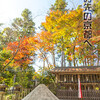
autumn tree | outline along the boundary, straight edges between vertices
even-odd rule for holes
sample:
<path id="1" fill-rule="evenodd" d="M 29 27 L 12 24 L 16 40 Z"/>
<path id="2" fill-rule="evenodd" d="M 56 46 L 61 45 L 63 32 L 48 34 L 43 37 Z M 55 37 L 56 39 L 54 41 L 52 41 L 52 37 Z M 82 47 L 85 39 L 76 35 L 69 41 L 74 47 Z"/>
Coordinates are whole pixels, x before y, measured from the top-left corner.
<path id="1" fill-rule="evenodd" d="M 58 0 L 52 7 L 50 12 L 48 16 L 46 16 L 46 22 L 43 22 L 42 24 L 43 28 L 46 32 L 50 32 L 52 34 L 53 38 L 54 47 L 56 58 L 55 58 L 56 60 L 57 56 L 62 60 L 58 60 L 59 62 L 61 61 L 61 67 L 66 66 L 66 64 L 68 61 L 70 66 L 74 65 L 75 66 L 82 65 L 82 64 L 86 66 L 94 65 L 97 58 L 96 53 L 94 53 L 95 49 L 94 51 L 95 46 L 96 48 L 99 47 L 97 43 L 99 43 L 99 29 L 100 31 L 99 24 L 99 18 L 93 18 L 93 34 L 94 32 L 93 38 L 90 39 L 91 44 L 92 42 L 93 47 L 91 48 L 86 44 L 84 44 L 85 39 L 83 35 L 84 30 L 83 29 L 83 10 L 79 4 L 78 8 L 75 10 L 61 10 L 59 5 L 60 1 Z M 96 41 L 94 41 L 95 36 L 98 36 Z M 99 52 L 99 49 L 97 49 L 97 52 Z M 98 63 L 99 61 L 99 57 L 98 58 Z M 64 0 L 60 0 L 62 1 Z M 97 54 L 99 55 L 99 53 Z"/>
<path id="2" fill-rule="evenodd" d="M 26 39 L 25 36 L 30 37 L 28 36 L 32 36 L 34 35 L 35 31 L 35 26 L 34 28 L 35 23 L 34 23 L 32 18 L 31 11 L 30 11 L 27 9 L 25 9 L 22 13 L 22 18 L 18 18 L 14 19 L 13 24 L 12 22 L 12 27 L 8 27 L 4 28 L 5 29 L 1 32 L 0 36 L 1 40 L 0 43 L 3 47 L 3 48 L 7 47 L 6 51 L 11 51 L 10 56 L 8 56 L 8 58 L 4 61 L 3 62 L 1 66 L 2 66 L 2 72 L 3 74 L 7 72 L 8 74 L 9 70 L 8 72 L 6 71 L 8 67 L 16 67 L 14 66 L 18 67 L 27 68 L 28 64 L 30 64 L 30 60 L 32 64 L 32 60 L 34 60 L 30 57 L 31 55 L 34 56 L 31 54 L 34 54 L 34 50 L 32 48 L 34 47 L 31 47 L 35 44 L 29 39 L 25 40 Z M 30 46 L 29 44 L 29 40 L 30 42 Z M 3 52 L 1 51 L 0 51 L 1 53 Z M 0 75 L 1 77 L 3 76 L 1 75 Z M 28 45 L 29 45 L 29 47 L 27 46 Z M 30 48 L 31 50 L 28 49 Z M 35 37 L 31 37 L 33 38 Z M 6 53 L 5 54 L 6 56 Z M 13 75 L 12 76 L 13 78 Z"/>
<path id="3" fill-rule="evenodd" d="M 64 12 L 69 10 L 67 8 L 68 2 L 67 4 L 66 0 L 56 0 L 53 6 L 52 4 L 50 10 L 53 11 L 57 12 L 56 11 L 58 10 L 62 12 L 60 15 L 62 14 L 62 16 Z M 61 59 L 61 65 L 62 67 L 65 66 L 65 62 L 64 58 L 65 58 L 63 50 L 63 46 L 62 45 L 61 55 L 60 53 L 61 57 L 62 61 Z M 55 55 L 53 51 L 53 56 L 54 62 L 53 60 L 55 66 Z M 61 41 L 63 41 L 63 36 L 60 38 L 62 38 Z M 63 63 L 64 63 L 64 64 L 63 65 Z"/>
<path id="4" fill-rule="evenodd" d="M 65 11 L 63 14 L 63 12 L 58 10 L 56 11 L 51 11 L 49 16 L 46 17 L 46 22 L 44 22 L 43 21 L 42 26 L 45 27 L 45 30 L 52 33 L 53 35 L 53 41 L 55 44 L 56 49 L 55 47 L 55 49 L 57 53 L 61 53 L 62 57 L 61 55 L 62 58 L 60 59 L 62 60 L 61 62 L 61 66 L 65 66 L 66 65 L 65 62 L 65 58 L 67 57 L 68 53 L 72 53 L 72 55 L 74 58 L 73 63 L 74 61 L 74 66 L 75 64 L 75 53 L 74 55 L 75 49 L 75 45 L 76 47 L 75 43 L 79 37 L 80 36 L 81 36 L 83 29 L 82 31 L 83 26 L 82 21 L 82 9 L 76 9 L 78 10 L 74 10 L 69 12 Z M 70 52 L 67 52 L 68 48 L 71 48 Z"/>
<path id="5" fill-rule="evenodd" d="M 36 51 L 35 45 L 37 41 L 36 41 L 34 37 L 24 37 L 24 39 L 20 39 L 20 41 L 10 42 L 7 47 L 6 50 L 9 51 L 9 55 L 7 57 L 7 54 L 3 54 L 1 51 L 1 55 L 2 55 L 6 58 L 2 58 L 4 59 L 4 61 L 2 60 L 4 63 L 0 66 L 2 66 L 1 70 L 2 68 L 2 72 L 3 76 L 5 73 L 5 77 L 3 77 L 2 74 L 0 78 L 2 78 L 0 79 L 4 78 L 3 80 L 6 84 L 11 86 L 12 84 L 13 86 L 14 77 L 16 82 L 24 87 L 28 87 L 33 84 L 32 79 L 34 71 L 30 65 L 31 64 L 33 64 L 35 49 Z M 12 75 L 13 73 L 12 78 L 10 74 L 12 73 Z M 22 78 L 24 78 L 23 82 L 22 79 Z M 5 50 L 4 48 L 3 52 Z M 23 83 L 25 82 L 26 84 Z"/>
<path id="6" fill-rule="evenodd" d="M 38 44 L 37 42 L 36 46 L 38 53 L 37 55 L 39 56 L 37 57 L 43 60 L 43 67 L 45 67 L 45 62 L 46 62 L 48 67 L 51 65 L 49 57 L 50 53 L 52 55 L 54 50 L 54 46 L 52 34 L 50 32 L 42 31 L 40 32 L 42 33 L 37 33 L 36 36 L 37 41 L 38 39 Z M 53 59 L 53 61 L 54 61 L 54 60 Z M 53 63 L 54 65 L 54 62 Z"/>
<path id="7" fill-rule="evenodd" d="M 18 41 L 12 42 L 9 43 L 7 47 L 9 51 L 10 50 L 11 50 L 13 55 L 16 53 L 15 58 L 14 56 L 14 61 L 16 65 L 17 63 L 20 67 L 24 68 L 22 67 L 28 66 L 26 65 L 30 63 L 30 61 L 34 60 L 29 56 L 33 56 L 33 55 L 35 52 L 35 43 L 37 42 L 34 37 L 23 37 L 25 38 L 21 40 L 21 38 L 19 42 Z"/>

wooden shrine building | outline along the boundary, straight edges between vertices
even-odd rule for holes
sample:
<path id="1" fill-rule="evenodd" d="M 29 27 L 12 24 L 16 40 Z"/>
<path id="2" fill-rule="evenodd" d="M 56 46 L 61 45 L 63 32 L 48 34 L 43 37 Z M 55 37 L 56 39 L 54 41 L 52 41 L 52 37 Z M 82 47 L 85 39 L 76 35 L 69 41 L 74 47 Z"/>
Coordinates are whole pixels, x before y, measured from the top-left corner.
<path id="1" fill-rule="evenodd" d="M 82 92 L 83 100 L 100 100 L 100 66 L 81 66 L 79 67 L 56 67 L 52 70 L 51 71 L 52 73 L 56 75 L 56 83 L 59 83 L 60 85 L 66 87 L 63 89 L 58 89 L 57 92 L 57 97 L 62 100 L 62 99 L 71 100 L 69 99 L 75 100 L 73 99 L 78 100 L 78 78 L 80 78 L 81 88 Z"/>

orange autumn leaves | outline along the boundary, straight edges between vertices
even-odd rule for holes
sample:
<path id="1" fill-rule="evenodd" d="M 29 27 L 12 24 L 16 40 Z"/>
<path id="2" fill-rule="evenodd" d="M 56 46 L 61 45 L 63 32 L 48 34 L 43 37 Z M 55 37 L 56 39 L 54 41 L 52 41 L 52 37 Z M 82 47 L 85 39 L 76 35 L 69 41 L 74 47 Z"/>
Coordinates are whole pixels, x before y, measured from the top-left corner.
<path id="1" fill-rule="evenodd" d="M 43 49 L 44 52 L 47 52 L 53 49 L 54 48 L 54 44 L 52 42 L 52 38 L 53 40 L 52 36 L 53 35 L 49 32 L 42 31 L 41 33 L 37 33 L 34 37 L 24 37 L 24 39 L 21 39 L 21 37 L 19 43 L 18 41 L 12 42 L 9 43 L 7 49 L 11 50 L 12 52 L 12 56 L 13 56 L 15 55 L 14 59 L 14 63 L 15 63 L 21 66 L 21 65 L 25 64 L 29 64 L 33 59 L 32 60 L 30 56 L 33 56 L 36 50 L 37 51 L 41 49 Z M 16 55 L 15 54 L 16 52 Z"/>
<path id="2" fill-rule="evenodd" d="M 18 64 L 18 65 L 25 64 L 23 63 L 28 64 L 31 63 L 29 62 L 33 60 L 29 57 L 34 54 L 35 48 L 35 44 L 39 41 L 36 41 L 34 37 L 24 37 L 24 39 L 20 38 L 20 39 L 19 43 L 18 41 L 14 42 L 11 42 L 9 43 L 7 48 L 12 51 L 12 53 L 14 57 L 14 62 Z"/>
<path id="3" fill-rule="evenodd" d="M 64 54 L 66 54 L 68 58 L 67 59 L 71 61 L 72 61 L 74 57 L 73 50 L 74 46 L 75 48 L 75 55 L 78 59 L 79 58 L 79 54 L 82 55 L 83 55 L 83 51 L 82 51 L 85 46 L 84 42 L 83 31 L 83 21 L 82 17 L 83 15 L 83 11 L 82 9 L 78 9 L 66 12 L 68 11 L 63 12 L 58 10 L 56 11 L 51 11 L 49 15 L 47 16 L 46 17 L 46 21 L 42 23 L 43 30 L 39 33 L 38 33 L 32 37 L 24 37 L 24 39 L 20 39 L 20 42 L 13 42 L 8 44 L 8 49 L 10 49 L 11 50 L 13 55 L 17 52 L 16 56 L 14 58 L 15 62 L 20 65 L 24 63 L 28 64 L 33 60 L 29 57 L 32 56 L 33 56 L 36 51 L 40 51 L 40 53 L 39 55 L 41 56 L 46 53 L 51 53 L 55 50 L 57 50 L 61 51 L 62 49 L 62 47 L 64 47 L 63 50 L 64 50 Z M 96 42 L 92 39 L 91 38 L 91 43 L 95 44 Z M 98 38 L 96 40 L 100 41 L 99 35 Z M 62 38 L 63 35 L 63 41 L 61 40 Z M 99 32 L 100 30 L 96 31 Z M 84 57 L 85 59 L 85 54 Z M 93 58 L 92 55 L 91 57 Z M 18 49 L 18 53 L 17 51 Z"/>
<path id="4" fill-rule="evenodd" d="M 55 12 L 56 11 L 51 11 L 49 16 L 46 17 L 46 22 L 42 23 L 42 26 L 47 30 L 45 31 L 42 30 L 39 34 L 38 32 L 35 36 L 31 37 L 24 37 L 24 39 L 21 39 L 21 37 L 19 42 L 13 42 L 9 43 L 7 48 L 11 50 L 13 56 L 16 52 L 16 54 L 14 58 L 14 62 L 20 65 L 25 63 L 28 64 L 33 60 L 30 57 L 31 55 L 32 57 L 36 50 L 37 51 L 42 49 L 42 52 L 50 52 L 54 51 L 55 47 L 54 49 L 55 44 L 57 44 L 60 40 L 61 36 L 63 35 L 66 40 L 66 42 L 68 38 L 71 38 L 67 36 L 69 36 L 70 31 L 69 33 L 67 32 L 68 34 L 65 33 L 66 29 L 70 30 L 68 28 L 68 27 L 74 25 L 71 23 L 71 19 L 76 20 L 78 19 L 74 19 L 78 16 L 82 16 L 80 15 L 82 11 L 82 10 L 77 11 L 73 11 L 69 13 L 68 13 L 65 11 L 64 13 L 58 10 Z"/>
<path id="5" fill-rule="evenodd" d="M 39 42 L 36 46 L 37 46 L 37 49 L 42 49 L 46 52 L 48 52 L 49 50 L 49 52 L 54 49 L 53 36 L 50 32 L 42 31 L 41 33 L 37 33 L 36 37 Z"/>

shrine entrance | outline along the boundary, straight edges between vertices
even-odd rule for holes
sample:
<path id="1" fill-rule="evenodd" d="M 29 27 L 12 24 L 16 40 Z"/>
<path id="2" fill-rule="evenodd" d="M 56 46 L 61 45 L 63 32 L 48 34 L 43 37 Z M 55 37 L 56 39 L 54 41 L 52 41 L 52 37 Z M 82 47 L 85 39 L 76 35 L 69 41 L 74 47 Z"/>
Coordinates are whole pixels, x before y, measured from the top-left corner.
<path id="1" fill-rule="evenodd" d="M 61 85 L 59 86 L 62 88 L 58 88 L 57 91 L 56 95 L 59 99 L 64 100 L 79 100 L 79 95 L 78 97 L 79 93 L 78 86 L 79 85 L 78 80 L 78 76 L 80 79 L 81 86 L 82 96 L 82 100 L 100 100 L 100 66 L 87 66 L 85 67 L 58 67 L 54 68 L 51 72 L 56 75 L 56 82 Z"/>

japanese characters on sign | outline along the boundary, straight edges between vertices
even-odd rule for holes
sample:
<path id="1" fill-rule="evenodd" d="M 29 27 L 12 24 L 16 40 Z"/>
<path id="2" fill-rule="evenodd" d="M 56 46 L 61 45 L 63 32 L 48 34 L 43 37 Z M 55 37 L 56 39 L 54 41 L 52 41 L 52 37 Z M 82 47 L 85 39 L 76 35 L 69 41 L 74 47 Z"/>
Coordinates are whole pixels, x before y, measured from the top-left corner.
<path id="1" fill-rule="evenodd" d="M 92 37 L 92 5 L 91 4 L 92 0 L 84 0 L 84 38 L 86 39 L 84 43 L 86 42 L 91 46 L 92 46 L 89 42 L 88 40 Z"/>

